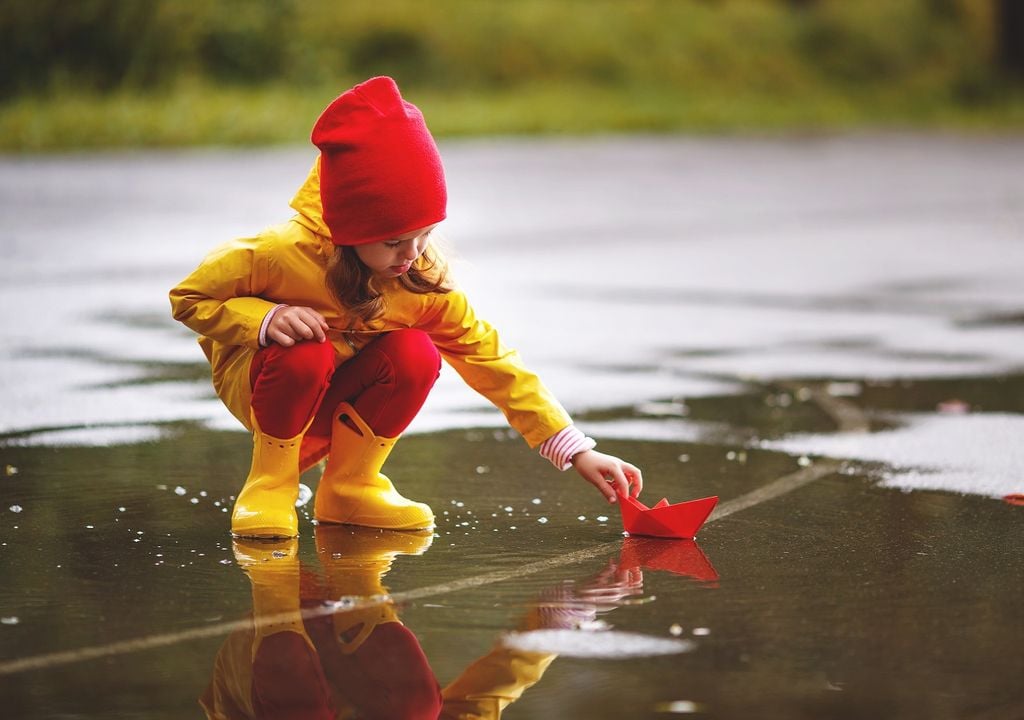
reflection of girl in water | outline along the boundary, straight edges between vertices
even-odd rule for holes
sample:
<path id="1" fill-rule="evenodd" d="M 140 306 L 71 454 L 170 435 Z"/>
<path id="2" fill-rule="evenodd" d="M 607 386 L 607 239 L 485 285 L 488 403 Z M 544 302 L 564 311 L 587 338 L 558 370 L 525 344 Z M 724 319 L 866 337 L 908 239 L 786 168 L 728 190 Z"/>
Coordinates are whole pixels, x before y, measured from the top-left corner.
<path id="1" fill-rule="evenodd" d="M 253 627 L 228 637 L 217 656 L 212 680 L 200 701 L 210 719 L 235 720 L 254 718 L 310 720 L 324 718 L 437 719 L 440 712 L 440 688 L 416 638 L 399 620 L 393 605 L 382 601 L 385 591 L 381 581 L 398 554 L 422 554 L 433 540 L 430 534 L 373 531 L 339 526 L 319 526 L 315 528 L 318 557 L 322 576 L 299 566 L 296 539 L 274 543 L 235 540 L 235 559 L 251 580 L 253 603 Z M 337 601 L 338 612 L 328 615 L 321 612 L 328 601 Z"/>
<path id="2" fill-rule="evenodd" d="M 202 336 L 199 341 L 212 365 L 215 389 L 232 413 L 254 433 L 252 466 L 232 512 L 232 533 L 246 537 L 291 537 L 299 534 L 295 506 L 300 472 L 329 455 L 317 492 L 314 511 L 317 521 L 397 529 L 430 528 L 435 520 L 429 506 L 401 497 L 380 470 L 397 439 L 418 412 L 437 377 L 442 357 L 466 382 L 500 408 L 513 428 L 560 469 L 573 468 L 613 503 L 617 493 L 640 493 L 640 470 L 618 458 L 599 453 L 537 377 L 499 339 L 494 329 L 475 315 L 465 295 L 449 282 L 443 259 L 431 238 L 446 214 L 446 187 L 440 157 L 418 109 L 404 100 L 391 78 L 374 78 L 342 94 L 322 113 L 311 134 L 320 154 L 309 177 L 290 205 L 298 212 L 289 222 L 217 248 L 170 293 L 174 316 Z M 553 314 L 546 322 L 564 321 Z"/>
<path id="3" fill-rule="evenodd" d="M 230 635 L 218 652 L 211 681 L 200 702 L 209 718 L 217 720 L 363 718 L 373 720 L 497 719 L 508 705 L 539 680 L 556 655 L 498 646 L 471 664 L 442 690 L 415 636 L 401 622 L 392 604 L 385 602 L 382 580 L 396 556 L 422 554 L 431 543 L 432 535 L 324 525 L 315 528 L 320 577 L 299 565 L 296 540 L 271 543 L 235 540 L 235 556 L 252 585 L 253 628 Z M 638 567 L 624 568 L 613 563 L 580 586 L 565 582 L 544 592 L 525 617 L 519 630 L 575 627 L 616 606 L 622 598 L 642 591 L 642 575 Z M 335 602 L 338 611 L 324 616 L 325 600 Z"/>

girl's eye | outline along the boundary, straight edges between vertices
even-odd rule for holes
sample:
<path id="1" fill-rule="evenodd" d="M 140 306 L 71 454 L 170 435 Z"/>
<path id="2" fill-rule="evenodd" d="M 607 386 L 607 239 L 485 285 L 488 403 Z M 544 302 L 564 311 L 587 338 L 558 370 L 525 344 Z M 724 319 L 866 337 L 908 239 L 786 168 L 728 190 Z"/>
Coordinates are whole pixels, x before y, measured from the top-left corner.
<path id="1" fill-rule="evenodd" d="M 396 241 L 394 242 L 386 242 L 384 243 L 386 247 L 391 248 L 397 248 L 400 244 L 400 242 Z"/>

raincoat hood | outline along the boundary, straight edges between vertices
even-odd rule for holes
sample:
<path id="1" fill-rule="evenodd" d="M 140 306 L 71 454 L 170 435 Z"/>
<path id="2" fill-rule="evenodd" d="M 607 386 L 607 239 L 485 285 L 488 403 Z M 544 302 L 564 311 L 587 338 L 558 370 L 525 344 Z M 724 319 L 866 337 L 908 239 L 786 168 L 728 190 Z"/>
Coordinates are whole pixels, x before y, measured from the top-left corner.
<path id="1" fill-rule="evenodd" d="M 320 163 L 322 158 L 318 155 L 306 179 L 288 205 L 296 211 L 297 216 L 293 219 L 317 235 L 329 240 L 331 236 L 330 230 L 323 218 L 323 207 L 320 192 Z"/>

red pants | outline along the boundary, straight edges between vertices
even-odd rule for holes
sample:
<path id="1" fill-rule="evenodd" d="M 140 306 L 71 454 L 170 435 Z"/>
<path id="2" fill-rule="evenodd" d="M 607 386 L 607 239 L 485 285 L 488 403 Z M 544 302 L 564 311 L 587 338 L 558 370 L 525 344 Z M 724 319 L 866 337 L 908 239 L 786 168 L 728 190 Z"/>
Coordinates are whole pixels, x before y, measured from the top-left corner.
<path id="1" fill-rule="evenodd" d="M 427 334 L 417 329 L 400 329 L 381 336 L 367 345 L 354 357 L 335 368 L 335 354 L 331 344 L 311 341 L 300 342 L 290 347 L 274 344 L 257 352 L 250 369 L 253 411 L 261 430 L 274 437 L 290 438 L 300 434 L 309 420 L 314 418 L 306 436 L 330 438 L 335 408 L 342 402 L 349 402 L 377 436 L 395 437 L 401 434 L 420 410 L 440 372 L 440 355 Z"/>

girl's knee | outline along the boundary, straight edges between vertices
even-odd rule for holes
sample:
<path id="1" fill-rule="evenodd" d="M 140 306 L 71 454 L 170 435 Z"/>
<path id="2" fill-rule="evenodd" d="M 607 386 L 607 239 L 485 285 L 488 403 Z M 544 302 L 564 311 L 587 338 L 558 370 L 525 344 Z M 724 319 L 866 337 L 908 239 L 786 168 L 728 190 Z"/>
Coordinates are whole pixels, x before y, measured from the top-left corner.
<path id="1" fill-rule="evenodd" d="M 316 411 L 329 385 L 334 366 L 334 354 L 331 344 L 306 341 L 287 347 L 273 345 L 257 352 L 250 370 L 252 389 L 251 408 L 262 430 L 275 437 L 289 438 L 298 434 Z"/>
<path id="2" fill-rule="evenodd" d="M 439 375 L 441 359 L 439 352 L 427 333 L 416 328 L 404 328 L 390 332 L 378 341 L 380 351 L 387 355 L 396 369 L 404 376 L 414 375 L 432 383 Z"/>
<path id="3" fill-rule="evenodd" d="M 390 348 L 399 349 L 407 353 L 424 353 L 428 355 L 440 356 L 430 337 L 425 331 L 415 328 L 400 328 L 381 336 L 378 342 Z"/>
<path id="4" fill-rule="evenodd" d="M 287 378 L 290 385 L 320 387 L 328 381 L 334 369 L 334 350 L 329 342 L 304 341 L 288 347 L 274 344 L 258 352 L 252 380 L 255 382 L 257 375 Z"/>
<path id="5" fill-rule="evenodd" d="M 312 340 L 299 342 L 283 350 L 291 362 L 314 368 L 319 371 L 333 369 L 335 352 L 332 345 L 328 342 L 318 342 Z"/>

